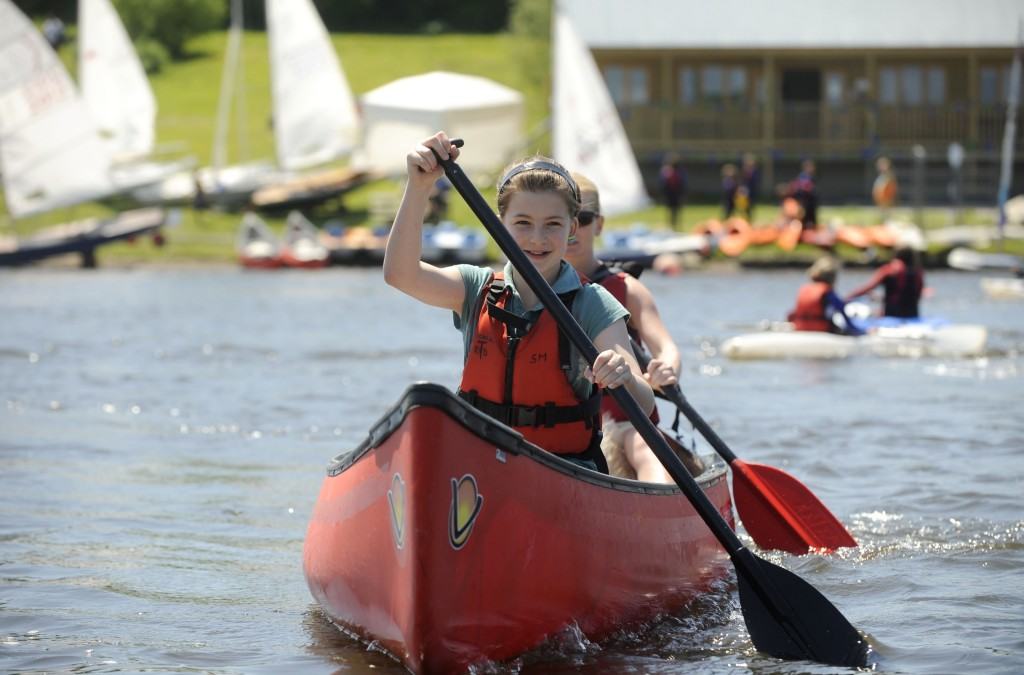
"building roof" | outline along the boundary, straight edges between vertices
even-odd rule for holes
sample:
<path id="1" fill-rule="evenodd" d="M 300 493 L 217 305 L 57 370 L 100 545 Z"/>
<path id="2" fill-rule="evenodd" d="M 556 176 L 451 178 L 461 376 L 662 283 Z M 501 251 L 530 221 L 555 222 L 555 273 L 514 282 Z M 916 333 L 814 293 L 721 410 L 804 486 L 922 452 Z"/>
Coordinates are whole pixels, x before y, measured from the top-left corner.
<path id="1" fill-rule="evenodd" d="M 735 2 L 678 0 L 560 0 L 583 40 L 592 48 L 619 49 L 855 49 L 1007 48 L 1018 44 L 1018 23 L 1024 19 L 1023 0 L 739 0 Z"/>

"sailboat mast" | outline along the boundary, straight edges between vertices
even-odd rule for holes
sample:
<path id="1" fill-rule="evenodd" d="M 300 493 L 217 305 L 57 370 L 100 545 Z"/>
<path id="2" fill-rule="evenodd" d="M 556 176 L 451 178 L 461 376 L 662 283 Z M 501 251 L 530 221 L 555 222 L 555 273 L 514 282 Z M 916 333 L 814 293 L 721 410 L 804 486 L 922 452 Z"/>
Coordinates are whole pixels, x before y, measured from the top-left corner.
<path id="1" fill-rule="evenodd" d="M 1010 185 L 1012 177 L 1016 131 L 1016 118 L 1020 92 L 1021 70 L 1021 57 L 1024 50 L 1024 21 L 1018 19 L 1018 41 L 1010 71 L 1010 78 L 1007 102 L 1007 109 L 1002 150 L 1000 178 L 998 192 L 998 206 L 999 214 L 998 235 L 1001 243 L 1003 239 L 1006 221 L 1005 204 L 1009 196 Z"/>
<path id="2" fill-rule="evenodd" d="M 217 119 L 213 148 L 212 165 L 215 169 L 222 167 L 227 163 L 227 136 L 230 112 L 236 84 L 243 25 L 243 0 L 231 0 L 231 17 L 228 40 L 219 96 Z"/>

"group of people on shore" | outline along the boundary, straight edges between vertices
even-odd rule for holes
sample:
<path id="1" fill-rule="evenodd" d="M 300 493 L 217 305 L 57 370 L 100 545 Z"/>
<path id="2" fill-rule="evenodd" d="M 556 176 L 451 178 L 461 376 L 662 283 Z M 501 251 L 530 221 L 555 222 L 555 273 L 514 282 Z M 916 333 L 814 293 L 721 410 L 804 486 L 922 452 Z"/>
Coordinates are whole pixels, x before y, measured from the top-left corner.
<path id="1" fill-rule="evenodd" d="M 722 220 L 738 215 L 753 223 L 755 206 L 761 195 L 761 170 L 754 153 L 744 153 L 740 164 L 729 162 L 721 166 L 721 194 Z M 777 185 L 775 190 L 784 214 L 801 221 L 804 229 L 815 229 L 818 225 L 818 212 L 819 198 L 816 163 L 810 158 L 802 160 L 798 174 L 788 182 Z M 677 230 L 687 192 L 687 175 L 680 156 L 670 152 L 665 157 L 659 172 L 659 183 L 663 200 L 667 208 L 669 223 L 673 230 Z M 884 221 L 898 198 L 898 183 L 891 159 L 880 155 L 875 164 L 877 175 L 871 186 L 871 197 Z"/>
<path id="2" fill-rule="evenodd" d="M 656 423 L 655 390 L 677 385 L 680 371 L 680 352 L 664 324 L 650 291 L 636 278 L 596 258 L 595 241 L 605 226 L 598 187 L 588 178 L 540 155 L 509 165 L 497 183 L 497 213 L 516 244 L 573 315 L 596 348 L 598 356 L 589 364 L 561 333 L 553 317 L 511 262 L 502 271 L 466 264 L 442 268 L 422 262 L 422 227 L 443 172 L 439 159 L 458 159 L 460 151 L 442 131 L 417 145 L 406 157 L 408 182 L 385 249 L 384 272 L 386 283 L 426 304 L 450 310 L 464 341 L 464 367 L 457 394 L 471 405 L 521 432 L 527 440 L 581 466 L 643 481 L 668 484 L 672 478 L 611 396 L 603 395 L 604 390 L 624 387 Z M 800 290 L 797 306 L 790 318 L 800 330 L 836 330 L 831 314 L 844 315 L 844 301 L 833 291 L 838 267 L 831 258 L 823 258 L 810 269 L 811 282 Z M 918 266 L 901 252 L 893 262 L 850 296 L 860 295 L 881 284 L 886 288 L 886 315 L 915 317 L 923 279 Z M 646 368 L 641 368 L 635 348 L 651 353 Z M 846 330 L 857 330 L 846 316 Z"/>

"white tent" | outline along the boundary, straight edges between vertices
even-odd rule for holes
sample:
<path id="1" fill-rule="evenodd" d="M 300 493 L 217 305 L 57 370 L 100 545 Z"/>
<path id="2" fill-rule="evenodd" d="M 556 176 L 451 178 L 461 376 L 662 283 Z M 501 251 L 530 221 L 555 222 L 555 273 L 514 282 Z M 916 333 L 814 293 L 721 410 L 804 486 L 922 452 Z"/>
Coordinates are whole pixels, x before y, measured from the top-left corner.
<path id="1" fill-rule="evenodd" d="M 485 78 L 448 72 L 435 71 L 421 75 L 401 78 L 364 94 L 361 98 L 364 128 L 362 154 L 356 161 L 372 169 L 388 173 L 405 172 L 405 156 L 418 142 L 440 130 L 465 140 L 466 145 L 459 163 L 467 172 L 496 172 L 522 152 L 523 98 L 519 92 Z"/>

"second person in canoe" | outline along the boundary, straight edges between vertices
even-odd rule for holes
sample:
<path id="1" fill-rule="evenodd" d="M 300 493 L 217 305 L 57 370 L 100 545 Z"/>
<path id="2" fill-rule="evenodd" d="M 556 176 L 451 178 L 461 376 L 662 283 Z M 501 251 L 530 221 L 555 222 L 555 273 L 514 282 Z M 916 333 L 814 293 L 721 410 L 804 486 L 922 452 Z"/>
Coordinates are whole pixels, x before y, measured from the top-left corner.
<path id="1" fill-rule="evenodd" d="M 573 176 L 580 188 L 581 209 L 578 215 L 579 226 L 569 243 L 566 258 L 580 274 L 609 291 L 630 312 L 626 325 L 630 336 L 649 350 L 652 356 L 644 376 L 653 388 L 677 384 L 680 367 L 680 353 L 663 322 L 651 293 L 639 280 L 617 268 L 607 265 L 596 257 L 594 249 L 596 237 L 601 234 L 604 224 L 597 185 L 584 176 L 575 172 Z M 671 477 L 614 400 L 607 396 L 603 404 L 604 452 L 612 474 L 648 482 L 672 483 Z"/>

